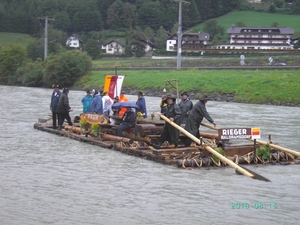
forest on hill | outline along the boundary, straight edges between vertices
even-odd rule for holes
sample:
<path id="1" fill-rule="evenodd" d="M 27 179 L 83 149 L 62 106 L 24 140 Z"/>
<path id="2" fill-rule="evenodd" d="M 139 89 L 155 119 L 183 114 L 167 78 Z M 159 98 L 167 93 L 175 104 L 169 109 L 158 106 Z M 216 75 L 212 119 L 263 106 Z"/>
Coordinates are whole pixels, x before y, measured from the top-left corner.
<path id="1" fill-rule="evenodd" d="M 164 0 L 70 0 L 0 0 L 0 17 L 1 21 L 0 28 L 0 32 L 5 32 L 24 33 L 33 35 L 38 33 L 42 28 L 43 21 L 37 18 L 47 16 L 56 20 L 51 23 L 54 28 L 65 32 L 69 34 L 74 33 L 78 34 L 93 31 L 121 29 L 126 29 L 138 26 L 145 30 L 147 26 L 157 31 L 161 25 L 167 30 L 171 30 L 174 24 L 178 22 L 178 1 Z M 183 28 L 186 29 L 205 20 L 225 14 L 239 7 L 241 0 L 189 0 L 190 4 L 183 3 Z"/>
<path id="2" fill-rule="evenodd" d="M 52 83 L 70 86 L 79 78 L 89 73 L 92 66 L 91 59 L 100 58 L 100 46 L 116 38 L 126 44 L 125 53 L 119 57 L 141 56 L 145 55 L 145 38 L 153 41 L 157 50 L 164 51 L 168 34 L 177 32 L 178 24 L 178 10 L 179 0 L 0 0 L 0 32 L 6 32 L 2 38 L 7 40 L 15 34 L 25 34 L 30 35 L 29 44 L 25 47 L 20 42 L 20 45 L 11 45 L 0 48 L 0 84 L 32 86 L 47 86 Z M 300 0 L 273 0 L 263 1 L 260 8 L 249 3 L 245 0 L 188 0 L 182 2 L 182 29 L 186 31 L 204 22 L 204 27 L 201 31 L 208 32 L 215 41 L 227 39 L 224 26 L 217 24 L 216 18 L 236 10 L 243 10 L 270 13 L 294 14 L 297 19 L 300 13 Z M 66 37 L 75 34 L 84 41 L 83 51 L 68 51 L 72 48 L 66 47 Z M 45 22 L 47 18 L 48 24 L 48 57 L 44 58 L 44 48 Z M 243 24 L 242 17 L 232 23 Z M 279 21 L 272 21 L 277 26 Z"/>

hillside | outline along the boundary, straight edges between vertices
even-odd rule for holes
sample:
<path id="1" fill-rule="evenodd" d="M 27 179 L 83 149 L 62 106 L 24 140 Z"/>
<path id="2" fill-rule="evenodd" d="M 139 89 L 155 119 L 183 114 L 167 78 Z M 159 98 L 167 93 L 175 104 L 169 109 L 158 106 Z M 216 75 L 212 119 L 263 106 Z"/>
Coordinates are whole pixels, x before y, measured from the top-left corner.
<path id="1" fill-rule="evenodd" d="M 295 32 L 294 37 L 300 37 L 300 15 L 296 15 L 276 14 L 259 12 L 247 11 L 233 11 L 223 16 L 214 19 L 216 19 L 218 23 L 218 24 L 224 27 L 225 27 L 225 31 L 234 24 L 239 21 L 243 21 L 247 26 L 272 26 L 270 25 L 274 22 L 278 22 L 279 26 L 289 27 L 293 28 Z M 204 23 L 202 23 L 190 29 L 190 31 L 195 32 L 203 31 Z"/>
<path id="2" fill-rule="evenodd" d="M 27 46 L 31 39 L 32 41 L 33 39 L 33 37 L 29 36 L 31 35 L 16 33 L 10 33 L 0 32 L 0 47 L 5 47 L 11 44 L 20 44 L 25 47 Z"/>

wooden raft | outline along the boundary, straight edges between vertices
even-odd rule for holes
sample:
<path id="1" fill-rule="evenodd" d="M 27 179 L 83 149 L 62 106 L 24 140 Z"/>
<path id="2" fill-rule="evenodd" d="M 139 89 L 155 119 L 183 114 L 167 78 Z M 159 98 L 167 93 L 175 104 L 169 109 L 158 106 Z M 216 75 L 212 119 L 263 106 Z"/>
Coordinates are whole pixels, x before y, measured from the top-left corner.
<path id="1" fill-rule="evenodd" d="M 205 149 L 205 145 L 208 145 L 212 147 L 217 147 L 217 144 L 221 144 L 228 159 L 241 164 L 257 163 L 265 163 L 255 160 L 254 156 L 248 156 L 253 153 L 254 148 L 253 144 L 234 144 L 229 142 L 223 143 L 218 140 L 218 134 L 201 132 L 200 135 L 203 142 L 204 146 L 196 146 L 184 147 L 184 143 L 186 139 L 186 135 L 180 134 L 179 144 L 178 148 L 174 148 L 174 145 L 169 145 L 168 143 L 164 143 L 160 149 L 154 149 L 151 144 L 156 143 L 162 131 L 164 125 L 164 121 L 147 119 L 138 119 L 135 127 L 123 132 L 123 137 L 119 137 L 115 136 L 115 129 L 118 123 L 118 118 L 114 118 L 116 124 L 110 124 L 106 118 L 89 116 L 84 119 L 90 118 L 91 122 L 100 124 L 99 134 L 96 138 L 92 132 L 81 129 L 78 124 L 74 124 L 74 126 L 65 125 L 61 131 L 52 129 L 50 124 L 48 124 L 46 120 L 43 124 L 41 122 L 34 124 L 34 128 L 40 130 L 59 135 L 68 137 L 76 140 L 105 148 L 119 151 L 126 154 L 144 158 L 165 164 L 172 165 L 176 165 L 179 167 L 196 167 L 225 166 L 216 162 L 215 162 L 210 153 Z M 297 159 L 293 158 L 284 154 L 272 151 L 272 155 L 273 163 L 283 161 L 289 163 L 299 163 Z"/>

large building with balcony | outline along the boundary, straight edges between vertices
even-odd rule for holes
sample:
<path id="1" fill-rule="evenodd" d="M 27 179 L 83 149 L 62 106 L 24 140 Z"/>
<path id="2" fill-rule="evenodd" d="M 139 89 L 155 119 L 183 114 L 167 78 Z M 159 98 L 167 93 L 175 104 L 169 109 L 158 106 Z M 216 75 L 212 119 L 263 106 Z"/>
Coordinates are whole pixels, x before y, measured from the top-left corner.
<path id="1" fill-rule="evenodd" d="M 227 31 L 230 41 L 230 46 L 227 45 L 226 48 L 235 49 L 288 49 L 292 48 L 292 36 L 294 33 L 294 29 L 287 27 L 241 27 L 231 26 Z M 219 46 L 222 48 L 225 46 Z"/>
<path id="2" fill-rule="evenodd" d="M 202 33 L 198 32 L 200 33 L 186 33 L 182 34 L 181 50 L 183 51 L 196 52 L 203 50 L 207 45 L 209 40 L 210 40 L 210 35 L 207 33 Z M 175 33 L 168 38 L 166 42 L 166 51 L 177 51 L 177 45 L 178 37 L 177 33 Z"/>

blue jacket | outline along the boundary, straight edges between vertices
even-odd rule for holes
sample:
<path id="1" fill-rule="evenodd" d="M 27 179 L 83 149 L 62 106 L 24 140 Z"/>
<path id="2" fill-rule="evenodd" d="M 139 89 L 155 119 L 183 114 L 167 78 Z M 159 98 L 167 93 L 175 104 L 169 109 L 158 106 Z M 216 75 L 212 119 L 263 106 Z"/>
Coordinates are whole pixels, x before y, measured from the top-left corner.
<path id="1" fill-rule="evenodd" d="M 60 95 L 61 95 L 61 93 L 59 90 L 56 94 L 54 90 L 51 96 L 51 101 L 50 106 L 51 108 L 53 113 L 57 113 L 57 109 Z"/>
<path id="2" fill-rule="evenodd" d="M 136 103 L 136 105 L 140 108 L 136 110 L 138 111 L 136 112 L 140 112 L 144 114 L 144 118 L 147 118 L 147 112 L 145 99 L 146 98 L 142 97 L 138 99 Z"/>
<path id="3" fill-rule="evenodd" d="M 93 96 L 92 95 L 88 96 L 87 95 L 81 100 L 83 107 L 83 113 L 85 113 L 89 112 L 89 108 L 92 100 L 93 98 Z"/>
<path id="4" fill-rule="evenodd" d="M 92 100 L 88 111 L 91 113 L 103 114 L 103 104 L 102 99 L 100 95 L 96 95 Z"/>

